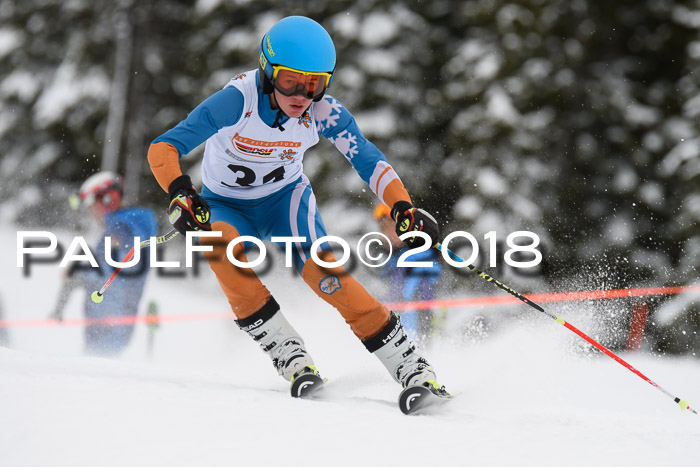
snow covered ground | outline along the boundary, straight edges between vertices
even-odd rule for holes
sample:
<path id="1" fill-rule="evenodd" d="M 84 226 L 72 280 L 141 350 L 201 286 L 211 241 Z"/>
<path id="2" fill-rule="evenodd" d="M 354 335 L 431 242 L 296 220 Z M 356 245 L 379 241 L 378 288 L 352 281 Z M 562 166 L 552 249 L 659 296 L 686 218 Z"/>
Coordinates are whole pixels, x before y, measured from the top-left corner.
<path id="1" fill-rule="evenodd" d="M 10 327 L 10 348 L 0 348 L 0 466 L 55 466 L 328 465 L 569 466 L 697 466 L 700 461 L 700 416 L 681 412 L 669 398 L 609 358 L 572 351 L 577 338 L 560 325 L 527 309 L 518 324 L 474 342 L 466 342 L 454 332 L 424 351 L 455 399 L 438 414 L 404 417 L 396 406 L 399 388 L 380 365 L 351 334 L 339 315 L 285 270 L 265 279 L 291 322 L 301 332 L 323 375 L 329 379 L 323 399 L 314 401 L 291 399 L 286 382 L 276 375 L 268 359 L 231 320 L 198 320 L 162 323 L 155 333 L 153 351 L 149 353 L 147 325 L 139 324 L 129 350 L 118 361 L 83 356 L 81 326 Z M 59 271 L 56 265 L 38 266 L 27 279 L 15 265 L 15 231 L 0 232 L 2 246 L 0 294 L 7 320 L 43 319 L 51 312 L 59 286 Z M 207 269 L 192 282 L 152 277 L 143 300 L 156 299 L 161 314 L 226 313 L 228 304 Z M 700 407 L 700 365 L 697 359 L 652 356 L 642 353 L 622 353 L 622 357 L 669 391 Z M 80 319 L 80 295 L 70 300 L 65 317 Z M 465 310 L 452 310 L 447 324 L 456 326 Z M 589 331 L 576 317 L 562 313 L 563 317 Z"/>

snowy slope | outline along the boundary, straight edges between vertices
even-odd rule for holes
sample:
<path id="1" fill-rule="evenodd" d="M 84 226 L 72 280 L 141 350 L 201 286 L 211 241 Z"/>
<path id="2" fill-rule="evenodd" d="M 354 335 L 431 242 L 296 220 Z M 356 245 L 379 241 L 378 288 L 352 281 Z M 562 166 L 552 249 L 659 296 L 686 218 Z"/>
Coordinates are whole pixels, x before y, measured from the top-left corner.
<path id="1" fill-rule="evenodd" d="M 230 320 L 208 320 L 164 323 L 156 330 L 154 352 L 148 355 L 146 326 L 140 323 L 131 346 L 119 361 L 81 356 L 82 330 L 79 326 L 10 328 L 11 348 L 0 351 L 0 466 L 43 466 L 336 465 L 460 465 L 615 466 L 697 466 L 700 458 L 700 416 L 682 412 L 667 397 L 604 355 L 592 357 L 571 351 L 574 341 L 565 328 L 526 309 L 532 318 L 474 344 L 451 335 L 425 350 L 440 379 L 457 396 L 442 414 L 406 418 L 395 405 L 399 389 L 374 357 L 353 337 L 340 317 L 285 270 L 267 277 L 266 282 L 296 328 L 301 332 L 323 375 L 330 379 L 322 401 L 291 400 L 286 382 L 276 376 L 269 361 Z M 59 287 L 57 266 L 39 266 L 28 279 L 15 266 L 13 249 L 2 254 L 2 296 L 7 320 L 46 318 Z M 161 313 L 226 312 L 226 302 L 208 270 L 191 287 L 181 280 L 151 278 L 145 295 L 158 301 Z M 700 407 L 700 370 L 697 360 L 653 357 L 642 353 L 621 355 L 663 387 Z M 80 318 L 80 296 L 70 300 L 66 317 Z M 15 245 L 15 232 L 0 232 L 1 245 Z M 576 316 L 564 316 L 577 325 Z"/>

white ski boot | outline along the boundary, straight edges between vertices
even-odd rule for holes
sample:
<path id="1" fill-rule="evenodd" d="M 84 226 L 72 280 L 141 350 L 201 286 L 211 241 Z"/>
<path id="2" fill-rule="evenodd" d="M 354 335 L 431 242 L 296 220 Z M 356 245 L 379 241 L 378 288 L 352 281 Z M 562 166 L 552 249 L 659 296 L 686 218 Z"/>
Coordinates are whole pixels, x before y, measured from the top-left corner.
<path id="1" fill-rule="evenodd" d="M 450 399 L 451 395 L 441 386 L 437 383 L 434 369 L 423 357 L 419 355 L 414 344 L 410 341 L 397 315 L 393 312 L 388 323 L 377 335 L 363 341 L 368 350 L 376 355 L 392 376 L 404 389 L 400 395 L 399 402 L 401 410 L 406 414 L 413 413 L 436 402 Z"/>
<path id="2" fill-rule="evenodd" d="M 319 375 L 312 359 L 305 349 L 304 341 L 288 322 L 281 312 L 279 306 L 271 296 L 269 301 L 259 310 L 247 318 L 236 321 L 239 327 L 250 335 L 270 357 L 275 368 L 280 375 L 292 383 L 292 397 L 303 397 L 320 388 L 324 381 Z"/>

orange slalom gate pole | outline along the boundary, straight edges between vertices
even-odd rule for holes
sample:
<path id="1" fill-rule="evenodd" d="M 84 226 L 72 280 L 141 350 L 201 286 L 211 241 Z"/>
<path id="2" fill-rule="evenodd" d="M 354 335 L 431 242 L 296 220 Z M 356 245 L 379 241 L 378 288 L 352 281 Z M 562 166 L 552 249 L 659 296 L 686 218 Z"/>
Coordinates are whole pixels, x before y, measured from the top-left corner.
<path id="1" fill-rule="evenodd" d="M 627 342 L 626 343 L 626 350 L 638 350 L 641 346 L 642 341 L 649 311 L 649 304 L 646 302 L 638 302 L 632 306 L 632 313 Z"/>
<path id="2" fill-rule="evenodd" d="M 438 243 L 433 247 L 440 251 L 447 254 L 450 258 L 463 264 L 477 275 L 525 303 L 556 321 L 582 338 L 599 350 L 614 360 L 669 397 L 683 410 L 687 410 L 697 415 L 697 413 L 689 404 L 688 400 L 683 400 L 675 396 L 660 386 L 638 370 L 604 346 L 568 322 L 556 315 L 547 311 L 540 306 L 518 292 L 495 279 L 491 276 L 481 271 L 472 265 L 467 263 L 454 253 Z"/>

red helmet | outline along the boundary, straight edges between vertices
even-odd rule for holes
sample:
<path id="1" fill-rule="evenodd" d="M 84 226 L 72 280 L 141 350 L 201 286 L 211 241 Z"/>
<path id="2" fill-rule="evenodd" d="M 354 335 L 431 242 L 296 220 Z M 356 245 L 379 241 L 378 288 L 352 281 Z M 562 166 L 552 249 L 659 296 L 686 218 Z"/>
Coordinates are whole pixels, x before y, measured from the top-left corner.
<path id="1" fill-rule="evenodd" d="M 123 194 L 123 183 L 120 176 L 112 172 L 107 171 L 103 171 L 95 174 L 86 179 L 79 189 L 79 196 L 82 204 L 89 206 L 96 205 L 107 213 L 115 210 L 120 206 Z"/>

